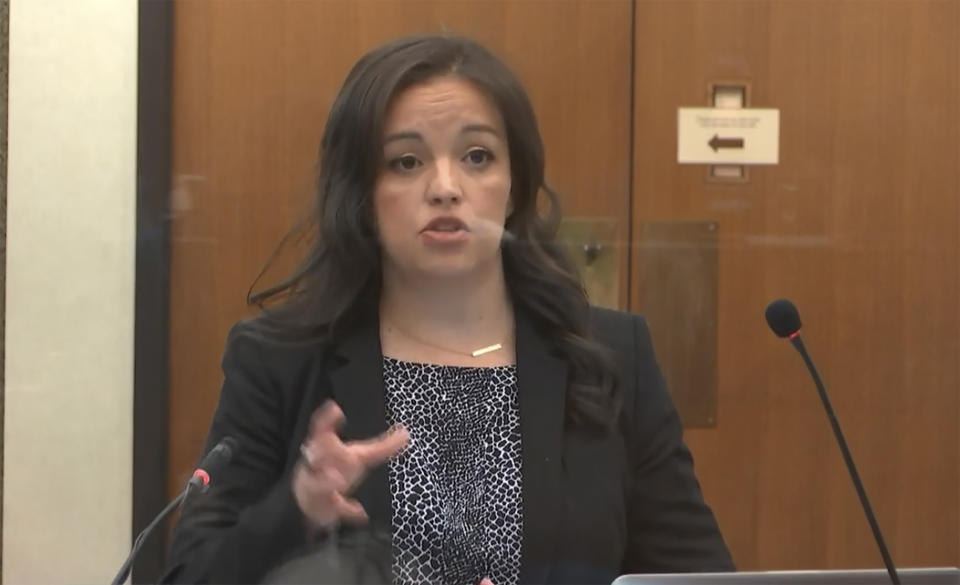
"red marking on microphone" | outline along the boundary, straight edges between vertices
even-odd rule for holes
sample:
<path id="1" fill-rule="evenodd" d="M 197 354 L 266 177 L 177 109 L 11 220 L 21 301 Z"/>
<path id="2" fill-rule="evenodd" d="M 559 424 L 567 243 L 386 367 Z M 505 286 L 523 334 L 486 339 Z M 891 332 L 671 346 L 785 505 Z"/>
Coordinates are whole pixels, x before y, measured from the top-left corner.
<path id="1" fill-rule="evenodd" d="M 789 339 L 793 339 L 799 336 L 799 330 L 789 335 Z"/>
<path id="2" fill-rule="evenodd" d="M 201 479 L 203 485 L 205 486 L 210 483 L 210 476 L 204 469 L 198 469 L 194 472 L 193 476 L 197 478 Z"/>

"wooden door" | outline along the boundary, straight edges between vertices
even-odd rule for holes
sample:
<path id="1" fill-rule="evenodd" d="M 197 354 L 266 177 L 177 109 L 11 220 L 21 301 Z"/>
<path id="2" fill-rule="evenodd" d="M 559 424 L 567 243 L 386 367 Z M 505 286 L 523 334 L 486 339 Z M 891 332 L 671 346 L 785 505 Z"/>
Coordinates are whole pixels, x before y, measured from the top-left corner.
<path id="1" fill-rule="evenodd" d="M 903 566 L 960 565 L 960 307 L 960 3 L 950 0 L 678 0 L 636 2 L 634 208 L 638 263 L 648 253 L 637 230 L 646 222 L 714 221 L 717 227 L 716 288 L 716 387 L 683 390 L 717 394 L 716 423 L 687 432 L 706 492 L 717 513 L 741 569 L 785 569 L 882 566 L 814 387 L 794 350 L 769 332 L 762 314 L 768 300 L 790 296 L 801 310 L 807 344 L 822 373 L 895 560 Z M 709 181 L 705 167 L 676 164 L 677 107 L 706 107 L 709 83 L 746 83 L 751 106 L 781 109 L 780 165 L 750 169 L 746 183 Z M 631 308 L 649 312 L 658 347 L 680 347 L 675 338 L 701 333 L 659 310 L 641 291 L 657 289 L 656 276 L 633 270 Z M 689 294 L 680 287 L 669 294 Z"/>

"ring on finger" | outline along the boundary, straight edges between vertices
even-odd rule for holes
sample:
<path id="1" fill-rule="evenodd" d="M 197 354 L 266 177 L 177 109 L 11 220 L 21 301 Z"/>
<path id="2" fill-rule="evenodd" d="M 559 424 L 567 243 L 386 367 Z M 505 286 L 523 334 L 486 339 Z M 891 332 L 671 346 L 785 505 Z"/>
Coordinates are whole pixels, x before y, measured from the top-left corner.
<path id="1" fill-rule="evenodd" d="M 301 459 L 305 467 L 312 472 L 317 472 L 317 462 L 315 454 L 312 452 L 306 444 L 300 444 L 300 451 Z"/>

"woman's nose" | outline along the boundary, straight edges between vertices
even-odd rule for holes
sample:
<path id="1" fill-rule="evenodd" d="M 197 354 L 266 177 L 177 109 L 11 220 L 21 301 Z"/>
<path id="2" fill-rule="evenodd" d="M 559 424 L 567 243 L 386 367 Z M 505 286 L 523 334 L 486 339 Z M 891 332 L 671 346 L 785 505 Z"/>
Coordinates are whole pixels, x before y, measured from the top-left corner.
<path id="1" fill-rule="evenodd" d="M 449 160 L 437 160 L 436 167 L 434 175 L 428 186 L 426 195 L 428 202 L 432 205 L 448 205 L 458 203 L 462 201 L 462 192 L 456 172 L 455 166 Z"/>

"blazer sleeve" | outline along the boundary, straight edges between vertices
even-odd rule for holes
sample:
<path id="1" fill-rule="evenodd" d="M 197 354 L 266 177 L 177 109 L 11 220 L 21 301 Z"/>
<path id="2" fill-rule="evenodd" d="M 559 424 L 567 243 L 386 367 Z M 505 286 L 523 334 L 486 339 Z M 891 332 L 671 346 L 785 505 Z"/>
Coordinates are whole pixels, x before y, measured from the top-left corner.
<path id="1" fill-rule="evenodd" d="M 239 445 L 231 463 L 212 480 L 210 489 L 187 502 L 172 537 L 166 570 L 161 583 L 255 583 L 293 551 L 306 543 L 307 532 L 305 520 L 294 500 L 289 475 L 285 470 L 289 439 L 284 431 L 281 391 L 271 383 L 269 372 L 261 356 L 262 343 L 239 324 L 230 333 L 222 363 L 224 378 L 218 403 L 206 441 L 205 452 L 226 436 L 232 436 Z"/>
<path id="2" fill-rule="evenodd" d="M 648 327 L 644 318 L 635 317 L 633 326 L 635 367 L 633 414 L 632 476 L 627 505 L 628 523 L 627 546 L 622 569 L 624 573 L 725 571 L 734 570 L 734 564 L 712 512 L 704 500 L 694 469 L 692 455 L 683 442 L 681 421 L 676 411 L 657 363 Z"/>

